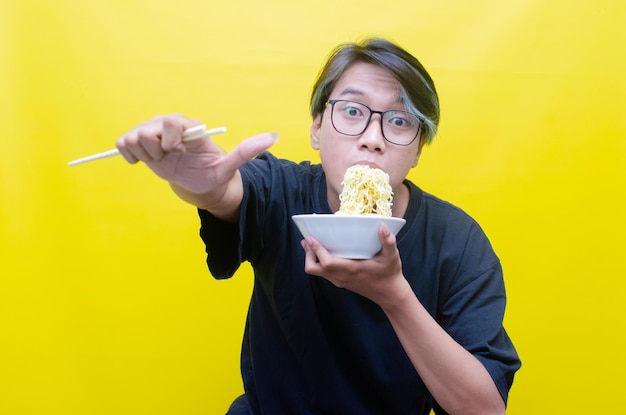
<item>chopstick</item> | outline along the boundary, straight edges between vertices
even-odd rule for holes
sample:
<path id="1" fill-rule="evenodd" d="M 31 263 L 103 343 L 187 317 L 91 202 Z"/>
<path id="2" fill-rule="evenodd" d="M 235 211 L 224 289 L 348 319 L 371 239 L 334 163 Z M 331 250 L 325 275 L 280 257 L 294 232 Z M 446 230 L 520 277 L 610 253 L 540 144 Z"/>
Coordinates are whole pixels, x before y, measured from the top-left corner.
<path id="1" fill-rule="evenodd" d="M 187 129 L 183 132 L 182 139 L 183 142 L 191 141 L 207 137 L 212 135 L 226 132 L 226 127 L 220 127 L 207 130 L 205 125 L 201 125 Z M 81 158 L 69 162 L 67 166 L 73 166 L 118 155 L 120 154 L 119 149 L 114 149 Z"/>

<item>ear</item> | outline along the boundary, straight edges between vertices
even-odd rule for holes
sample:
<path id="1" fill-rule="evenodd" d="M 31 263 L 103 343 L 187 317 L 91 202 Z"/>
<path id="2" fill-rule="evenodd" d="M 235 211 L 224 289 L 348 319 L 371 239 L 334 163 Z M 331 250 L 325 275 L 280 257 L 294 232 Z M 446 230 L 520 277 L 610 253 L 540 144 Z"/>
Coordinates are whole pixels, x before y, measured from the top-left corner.
<path id="1" fill-rule="evenodd" d="M 315 116 L 312 123 L 310 130 L 310 143 L 312 148 L 316 150 L 320 150 L 320 141 L 321 119 L 321 113 Z"/>
<path id="2" fill-rule="evenodd" d="M 424 145 L 424 142 L 420 139 L 417 150 L 415 156 L 415 158 L 412 164 L 412 168 L 416 167 L 418 164 L 419 159 L 421 155 L 422 150 Z"/>

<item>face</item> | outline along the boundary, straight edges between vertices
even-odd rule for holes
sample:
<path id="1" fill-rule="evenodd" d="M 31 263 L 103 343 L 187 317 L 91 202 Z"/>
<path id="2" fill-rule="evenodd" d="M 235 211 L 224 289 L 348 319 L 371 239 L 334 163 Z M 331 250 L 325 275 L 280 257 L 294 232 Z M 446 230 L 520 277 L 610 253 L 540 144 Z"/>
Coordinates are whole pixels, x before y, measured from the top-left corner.
<path id="1" fill-rule="evenodd" d="M 398 146 L 385 140 L 381 130 L 380 115 L 375 113 L 365 131 L 358 136 L 348 136 L 335 131 L 331 121 L 331 105 L 327 104 L 323 113 L 316 116 L 311 127 L 311 144 L 313 148 L 320 151 L 320 158 L 327 178 L 328 198 L 331 209 L 335 211 L 339 209 L 339 195 L 342 188 L 341 183 L 346 170 L 351 166 L 357 164 L 365 164 L 384 170 L 390 177 L 390 184 L 394 192 L 394 216 L 399 210 L 403 212 L 408 202 L 408 191 L 402 183 L 409 170 L 417 165 L 422 147 L 419 138 L 408 146 Z M 355 63 L 344 72 L 332 91 L 329 99 L 341 99 L 361 102 L 374 110 L 383 111 L 394 109 L 405 109 L 401 99 L 400 85 L 390 72 L 376 65 L 365 63 Z"/>

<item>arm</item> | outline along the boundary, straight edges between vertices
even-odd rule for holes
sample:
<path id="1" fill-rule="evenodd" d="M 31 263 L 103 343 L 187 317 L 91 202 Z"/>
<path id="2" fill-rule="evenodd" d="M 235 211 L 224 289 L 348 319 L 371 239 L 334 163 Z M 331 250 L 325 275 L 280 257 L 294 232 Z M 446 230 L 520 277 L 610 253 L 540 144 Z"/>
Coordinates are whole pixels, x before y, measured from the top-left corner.
<path id="1" fill-rule="evenodd" d="M 129 163 L 143 162 L 160 177 L 168 181 L 174 191 L 180 198 L 225 220 L 236 221 L 243 194 L 241 179 L 238 168 L 276 142 L 278 136 L 274 133 L 263 134 L 249 138 L 243 141 L 229 153 L 225 152 L 209 138 L 187 142 L 182 142 L 182 134 L 186 129 L 199 124 L 198 121 L 191 120 L 179 115 L 171 115 L 164 117 L 156 117 L 150 121 L 139 125 L 117 140 L 116 144 L 121 153 Z"/>
<path id="2" fill-rule="evenodd" d="M 443 330 L 424 308 L 415 296 L 407 282 L 406 287 L 398 292 L 396 299 L 383 308 L 411 361 L 437 402 L 450 414 L 504 414 L 505 410 L 504 402 L 490 375 L 482 364 Z"/>
<path id="3" fill-rule="evenodd" d="M 239 171 L 236 171 L 232 178 L 226 183 L 214 191 L 206 193 L 195 193 L 170 180 L 170 185 L 175 194 L 183 200 L 201 209 L 206 210 L 218 218 L 230 222 L 237 222 L 239 217 L 239 210 L 243 195 L 242 181 Z"/>
<path id="4" fill-rule="evenodd" d="M 380 232 L 380 238 L 383 245 L 382 252 L 370 261 L 355 261 L 332 257 L 314 238 L 308 238 L 302 243 L 306 253 L 305 268 L 307 273 L 324 277 L 336 285 L 348 289 L 366 297 L 378 304 L 388 317 L 402 345 L 416 370 L 437 402 L 450 414 L 503 414 L 505 409 L 504 402 L 493 380 L 483 365 L 441 328 L 419 301 L 402 273 L 402 266 L 395 242 L 395 238 L 383 225 Z"/>

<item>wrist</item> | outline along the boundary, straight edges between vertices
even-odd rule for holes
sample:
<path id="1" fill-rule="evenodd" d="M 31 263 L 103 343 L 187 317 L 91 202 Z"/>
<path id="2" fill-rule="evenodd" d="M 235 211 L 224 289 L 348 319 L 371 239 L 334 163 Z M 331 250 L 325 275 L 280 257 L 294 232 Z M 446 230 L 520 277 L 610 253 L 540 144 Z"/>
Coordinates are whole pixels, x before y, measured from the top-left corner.
<path id="1" fill-rule="evenodd" d="M 406 278 L 402 274 L 393 281 L 398 281 L 393 287 L 389 289 L 386 296 L 378 304 L 386 314 L 393 314 L 406 309 L 407 304 L 418 299 L 417 298 Z"/>
<path id="2" fill-rule="evenodd" d="M 223 220 L 231 222 L 237 222 L 239 218 L 239 210 L 243 195 L 243 187 L 239 170 L 232 179 L 214 189 L 205 193 L 195 193 L 174 182 L 169 183 L 174 192 L 183 200 L 201 209 L 208 211 L 213 215 Z"/>

